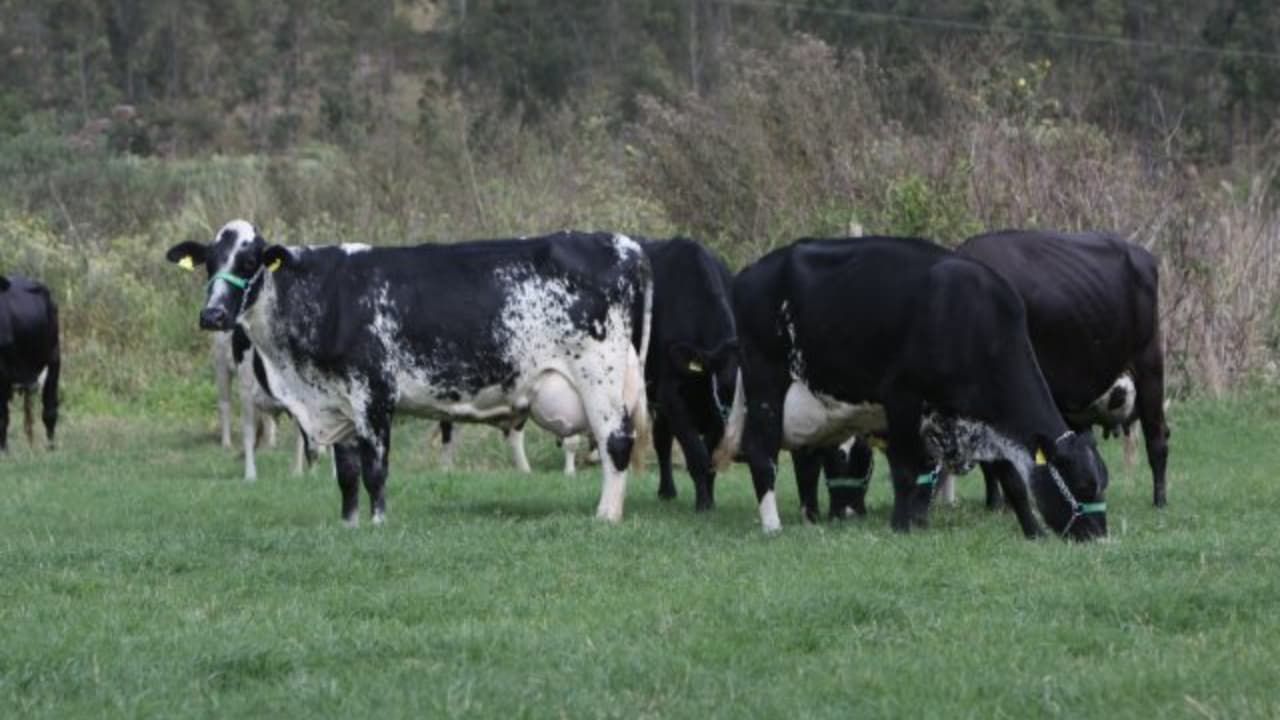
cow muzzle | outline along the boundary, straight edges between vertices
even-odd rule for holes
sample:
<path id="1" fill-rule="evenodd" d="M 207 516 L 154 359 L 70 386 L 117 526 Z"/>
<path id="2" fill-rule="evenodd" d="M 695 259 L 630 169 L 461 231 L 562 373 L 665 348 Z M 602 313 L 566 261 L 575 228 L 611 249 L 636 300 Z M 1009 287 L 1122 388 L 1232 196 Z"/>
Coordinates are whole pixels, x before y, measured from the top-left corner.
<path id="1" fill-rule="evenodd" d="M 201 312 L 199 318 L 199 325 L 201 329 L 211 331 L 227 331 L 232 329 L 232 325 L 230 315 L 223 309 L 219 307 L 206 307 Z"/>

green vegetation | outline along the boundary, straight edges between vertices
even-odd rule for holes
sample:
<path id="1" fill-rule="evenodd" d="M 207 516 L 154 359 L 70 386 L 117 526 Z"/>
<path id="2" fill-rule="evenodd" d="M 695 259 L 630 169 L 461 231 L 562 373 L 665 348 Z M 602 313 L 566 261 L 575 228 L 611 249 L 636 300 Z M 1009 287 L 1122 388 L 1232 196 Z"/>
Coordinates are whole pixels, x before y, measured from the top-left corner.
<path id="1" fill-rule="evenodd" d="M 1146 468 L 1122 469 L 1118 443 L 1108 443 L 1112 541 L 1081 546 L 1022 540 L 1011 517 L 982 510 L 980 481 L 962 480 L 960 506 L 935 508 L 932 529 L 901 537 L 888 531 L 888 484 L 876 478 L 867 520 L 812 527 L 799 526 L 789 471 L 782 475 L 785 532 L 773 540 L 760 535 L 748 480 L 740 468 L 720 482 L 720 506 L 710 517 L 693 515 L 687 478 L 674 505 L 657 501 L 653 471 L 632 480 L 624 523 L 610 528 L 591 519 L 599 481 L 595 467 L 570 480 L 549 471 L 526 477 L 504 471 L 502 446 L 494 431 L 468 430 L 460 456 L 471 470 L 447 475 L 435 470 L 424 423 L 406 422 L 397 429 L 388 526 L 345 530 L 337 520 L 337 491 L 325 467 L 302 478 L 287 477 L 287 450 L 263 451 L 260 482 L 244 484 L 235 458 L 215 446 L 211 409 L 197 420 L 69 417 L 62 449 L 53 454 L 31 451 L 20 440 L 2 468 L 0 582 L 0 702 L 13 716 L 59 718 L 116 716 L 647 717 L 1274 717 L 1280 713 L 1280 618 L 1274 514 L 1280 497 L 1273 475 L 1280 462 L 1280 394 L 1262 389 L 1239 399 L 1175 404 L 1169 509 L 1153 510 Z M 559 467 L 553 447 L 539 440 L 531 457 L 543 469 Z"/>

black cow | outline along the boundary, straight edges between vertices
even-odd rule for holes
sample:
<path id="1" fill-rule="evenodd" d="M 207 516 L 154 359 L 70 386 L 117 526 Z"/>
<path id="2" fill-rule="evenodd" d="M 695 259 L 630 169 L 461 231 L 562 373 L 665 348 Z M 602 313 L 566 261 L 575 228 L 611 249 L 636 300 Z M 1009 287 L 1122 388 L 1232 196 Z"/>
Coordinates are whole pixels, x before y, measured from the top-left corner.
<path id="1" fill-rule="evenodd" d="M 389 248 L 352 244 L 322 247 L 269 246 L 250 223 L 239 219 L 222 227 L 211 244 L 184 241 L 167 251 L 168 260 L 184 265 L 203 264 L 210 276 L 199 326 L 221 332 L 238 325 L 244 328 L 260 360 L 263 384 L 288 409 L 313 443 L 334 446 L 344 522 L 356 524 L 360 476 L 370 497 L 374 523 L 383 521 L 392 416 L 399 411 L 440 419 L 506 424 L 528 417 L 561 437 L 589 429 L 608 455 L 597 516 L 610 521 L 620 521 L 625 497 L 626 468 L 648 427 L 642 360 L 647 350 L 652 298 L 649 264 L 638 245 L 622 235 L 563 233 L 537 238 Z"/>
<path id="2" fill-rule="evenodd" d="M 731 458 L 739 438 L 751 471 L 765 532 L 780 530 L 774 487 L 777 454 L 781 448 L 829 447 L 854 434 L 883 434 L 896 494 L 891 526 L 900 531 L 925 522 L 938 462 L 951 467 L 976 459 L 1009 462 L 1016 471 L 1004 488 L 1028 537 L 1042 532 L 1027 502 L 1029 489 L 1045 521 L 1061 535 L 1084 540 L 1107 532 L 1103 495 L 1108 477 L 1090 436 L 1072 433 L 1055 407 L 1028 338 L 1023 303 L 1010 285 L 986 266 L 923 240 L 872 237 L 848 240 L 808 239 L 771 252 L 739 273 L 734 282 L 734 302 L 743 373 L 726 436 L 715 456 L 720 463 Z M 800 487 L 805 516 L 816 517 L 816 482 Z"/>
<path id="3" fill-rule="evenodd" d="M 650 406 L 654 413 L 654 441 L 660 468 L 659 496 L 670 500 L 678 495 L 672 475 L 671 454 L 673 439 L 679 442 L 695 487 L 695 510 L 704 511 L 713 508 L 715 471 L 711 464 L 710 449 L 720 444 L 738 370 L 736 333 L 732 308 L 732 275 L 722 261 L 696 242 L 682 237 L 668 240 L 644 240 L 641 244 L 652 265 L 654 282 L 653 333 L 645 369 Z"/>
<path id="4" fill-rule="evenodd" d="M 854 435 L 836 447 L 818 448 L 800 448 L 791 451 L 798 487 L 802 488 L 817 484 L 819 476 L 825 478 L 829 496 L 829 518 L 840 519 L 866 514 L 865 497 L 874 468 L 874 458 L 871 446 L 863 438 Z M 815 517 L 818 509 L 814 507 L 806 511 L 807 517 Z"/>
<path id="5" fill-rule="evenodd" d="M 1005 278 L 1020 293 L 1026 308 L 1029 334 L 1041 368 L 1055 402 L 1071 428 L 1080 432 L 1098 424 L 1110 433 L 1127 431 L 1135 413 L 1141 424 L 1153 480 L 1153 502 L 1157 507 L 1166 505 L 1166 473 L 1169 431 L 1164 418 L 1164 367 L 1158 309 L 1158 263 L 1149 251 L 1115 236 L 1099 233 L 1072 234 L 1011 230 L 970 237 L 956 251 L 981 261 Z M 988 480 L 990 503 L 996 486 Z"/>
<path id="6" fill-rule="evenodd" d="M 34 430 L 32 396 L 43 375 L 42 402 L 42 418 L 46 431 L 47 446 L 51 450 L 55 444 L 55 432 L 58 414 L 58 390 L 60 370 L 60 338 L 57 308 L 48 289 L 38 282 L 16 275 L 0 276 L 0 453 L 7 452 L 7 435 L 9 420 L 9 405 L 15 386 L 24 396 L 24 427 L 28 442 L 34 444 Z"/>

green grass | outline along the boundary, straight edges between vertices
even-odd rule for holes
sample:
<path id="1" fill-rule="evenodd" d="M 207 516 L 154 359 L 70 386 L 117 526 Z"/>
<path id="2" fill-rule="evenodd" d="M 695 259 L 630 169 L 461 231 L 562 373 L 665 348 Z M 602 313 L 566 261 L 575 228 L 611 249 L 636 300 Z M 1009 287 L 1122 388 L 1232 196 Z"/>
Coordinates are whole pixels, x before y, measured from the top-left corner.
<path id="1" fill-rule="evenodd" d="M 935 508 L 932 529 L 899 537 L 888 529 L 889 488 L 877 478 L 865 521 L 801 527 L 788 462 L 780 484 L 786 530 L 772 540 L 761 536 L 747 476 L 740 468 L 721 481 L 717 512 L 695 517 L 687 477 L 675 504 L 656 501 L 653 471 L 632 480 L 624 523 L 612 528 L 591 519 L 600 480 L 596 467 L 563 479 L 552 447 L 537 442 L 532 459 L 548 471 L 528 478 L 504 471 L 437 472 L 420 422 L 397 428 L 387 526 L 346 530 L 337 522 L 338 494 L 326 466 L 301 479 L 287 476 L 288 431 L 279 450 L 262 452 L 259 483 L 244 484 L 237 459 L 214 445 L 211 418 L 187 421 L 69 417 L 58 453 L 31 452 L 14 436 L 15 454 L 0 467 L 0 715 L 16 717 L 188 716 L 503 717 L 1201 717 L 1280 717 L 1280 548 L 1274 511 L 1280 506 L 1280 394 L 1262 391 L 1240 399 L 1175 407 L 1169 509 L 1153 510 L 1146 469 L 1124 470 L 1111 443 L 1110 541 L 1081 546 L 1023 540 L 1012 517 L 982 510 L 980 480 L 961 481 L 961 505 Z M 474 465 L 500 467 L 503 454 L 496 431 L 467 430 L 464 453 Z"/>

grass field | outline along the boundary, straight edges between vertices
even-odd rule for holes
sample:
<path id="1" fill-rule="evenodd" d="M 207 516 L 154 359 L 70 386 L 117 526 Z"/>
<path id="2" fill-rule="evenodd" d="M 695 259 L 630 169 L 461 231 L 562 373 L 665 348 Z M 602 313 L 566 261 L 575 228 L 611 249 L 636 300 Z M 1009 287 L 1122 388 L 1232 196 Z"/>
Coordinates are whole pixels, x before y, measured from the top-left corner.
<path id="1" fill-rule="evenodd" d="M 552 447 L 539 442 L 532 459 L 548 471 L 529 477 L 503 471 L 437 472 L 420 422 L 397 428 L 386 526 L 345 530 L 337 520 L 338 493 L 326 466 L 301 479 L 287 476 L 288 432 L 279 450 L 263 452 L 257 484 L 239 481 L 240 463 L 213 443 L 212 419 L 160 420 L 67 417 L 63 445 L 54 455 L 31 451 L 14 435 L 15 454 L 0 465 L 0 717 L 190 716 L 407 717 L 1137 717 L 1280 718 L 1280 485 L 1280 393 L 1261 390 L 1233 400 L 1174 406 L 1169 509 L 1153 510 L 1147 469 L 1124 470 L 1114 441 L 1106 447 L 1113 474 L 1109 542 L 1079 546 L 1023 540 L 1012 517 L 982 510 L 980 480 L 962 480 L 960 506 L 935 508 L 932 529 L 903 537 L 889 532 L 882 460 L 866 520 L 801 527 L 788 461 L 781 480 L 784 533 L 775 539 L 761 536 L 747 474 L 740 468 L 720 482 L 720 507 L 707 517 L 693 515 L 687 476 L 674 505 L 657 501 L 653 471 L 632 480 L 624 523 L 610 528 L 591 519 L 599 484 L 597 468 L 563 479 Z M 465 439 L 475 463 L 498 467 L 502 444 L 495 431 L 468 430 Z"/>

